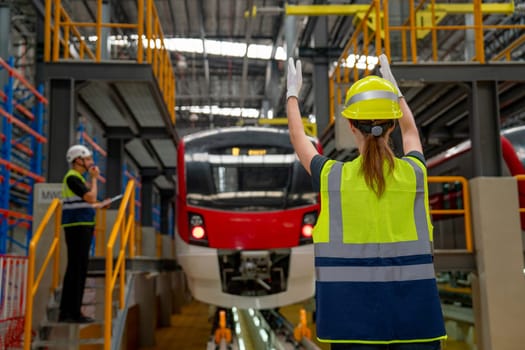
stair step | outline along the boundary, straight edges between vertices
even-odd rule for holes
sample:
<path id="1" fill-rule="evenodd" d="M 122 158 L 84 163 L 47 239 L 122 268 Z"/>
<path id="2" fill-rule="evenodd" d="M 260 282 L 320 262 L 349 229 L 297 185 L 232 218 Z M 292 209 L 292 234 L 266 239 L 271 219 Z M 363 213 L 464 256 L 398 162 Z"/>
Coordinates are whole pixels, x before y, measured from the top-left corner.
<path id="1" fill-rule="evenodd" d="M 104 305 L 104 300 L 97 300 L 99 301 L 91 302 L 83 302 L 81 305 L 82 307 L 87 306 L 100 306 Z M 47 307 L 48 310 L 52 309 L 56 309 L 59 308 L 59 302 L 57 301 L 52 301 L 54 302 L 50 302 Z M 113 300 L 112 305 L 117 306 L 119 302 L 118 300 Z"/>
<path id="2" fill-rule="evenodd" d="M 80 339 L 68 340 L 64 339 L 48 340 L 37 340 L 33 341 L 32 346 L 33 348 L 53 346 L 62 347 L 76 346 L 83 345 L 94 345 L 99 344 L 104 345 L 104 338 L 86 338 L 84 339 Z"/>
<path id="3" fill-rule="evenodd" d="M 77 326 L 86 326 L 91 325 L 104 324 L 104 320 L 99 319 L 95 319 L 95 321 L 90 323 L 72 323 L 60 322 L 53 320 L 45 320 L 41 321 L 41 327 L 56 327 Z"/>
<path id="4" fill-rule="evenodd" d="M 106 288 L 105 287 L 105 284 L 96 284 L 92 285 L 86 285 L 84 288 L 84 290 L 90 290 L 97 289 L 97 290 Z M 54 290 L 57 291 L 61 291 L 62 289 L 62 285 L 60 285 Z M 114 287 L 114 290 L 116 290 L 120 288 L 120 284 L 116 284 Z"/>

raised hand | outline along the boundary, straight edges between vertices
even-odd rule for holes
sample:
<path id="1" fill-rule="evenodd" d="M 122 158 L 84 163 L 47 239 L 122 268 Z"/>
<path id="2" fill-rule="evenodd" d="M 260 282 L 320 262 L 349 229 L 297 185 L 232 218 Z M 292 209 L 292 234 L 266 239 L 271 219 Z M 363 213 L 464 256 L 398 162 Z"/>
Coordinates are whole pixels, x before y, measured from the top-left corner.
<path id="1" fill-rule="evenodd" d="M 294 63 L 294 60 L 291 56 L 288 61 L 287 84 L 287 98 L 294 97 L 298 98 L 302 83 L 302 74 L 301 61 L 297 60 L 296 66 Z"/>
<path id="2" fill-rule="evenodd" d="M 391 82 L 396 88 L 398 92 L 398 96 L 402 97 L 402 94 L 392 73 L 390 67 L 387 56 L 385 54 L 381 54 L 379 57 L 380 66 L 379 70 L 383 78 Z"/>

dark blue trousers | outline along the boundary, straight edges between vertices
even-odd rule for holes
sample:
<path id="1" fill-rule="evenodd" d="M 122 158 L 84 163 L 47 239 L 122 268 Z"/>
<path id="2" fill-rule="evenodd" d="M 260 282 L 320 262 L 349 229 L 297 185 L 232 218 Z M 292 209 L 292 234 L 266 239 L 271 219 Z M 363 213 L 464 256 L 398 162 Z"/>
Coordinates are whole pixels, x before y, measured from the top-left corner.
<path id="1" fill-rule="evenodd" d="M 77 318 L 81 316 L 81 308 L 88 268 L 90 246 L 93 238 L 94 226 L 74 226 L 64 228 L 67 248 L 67 265 L 64 277 L 60 306 L 60 316 L 63 318 Z"/>

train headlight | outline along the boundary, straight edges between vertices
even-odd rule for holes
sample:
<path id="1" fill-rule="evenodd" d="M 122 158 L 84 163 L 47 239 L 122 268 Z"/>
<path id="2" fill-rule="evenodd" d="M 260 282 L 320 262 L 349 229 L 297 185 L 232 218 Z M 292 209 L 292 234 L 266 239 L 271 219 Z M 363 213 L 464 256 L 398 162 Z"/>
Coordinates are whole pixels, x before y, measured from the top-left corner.
<path id="1" fill-rule="evenodd" d="M 189 213 L 189 228 L 190 232 L 189 243 L 192 244 L 204 246 L 208 246 L 208 240 L 205 226 L 203 217 L 201 215 L 193 213 Z"/>
<path id="2" fill-rule="evenodd" d="M 309 212 L 304 215 L 303 218 L 299 242 L 300 245 L 307 244 L 311 244 L 312 240 L 313 228 L 316 222 L 317 217 L 317 213 L 315 212 Z"/>
<path id="3" fill-rule="evenodd" d="M 312 237 L 313 230 L 313 226 L 310 224 L 304 224 L 302 228 L 302 237 L 305 238 Z"/>
<path id="4" fill-rule="evenodd" d="M 194 226 L 191 231 L 192 237 L 198 240 L 202 239 L 205 235 L 205 231 L 203 227 L 201 226 Z"/>

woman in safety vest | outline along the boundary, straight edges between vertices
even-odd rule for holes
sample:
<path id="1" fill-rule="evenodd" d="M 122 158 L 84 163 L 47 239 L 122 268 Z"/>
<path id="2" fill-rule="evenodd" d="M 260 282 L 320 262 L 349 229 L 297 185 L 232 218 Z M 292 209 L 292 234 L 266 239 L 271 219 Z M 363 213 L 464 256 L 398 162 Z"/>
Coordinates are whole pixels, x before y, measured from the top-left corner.
<path id="1" fill-rule="evenodd" d="M 347 118 L 360 154 L 356 159 L 348 162 L 335 161 L 320 155 L 305 134 L 299 111 L 298 98 L 302 82 L 300 60 L 295 67 L 293 58 L 289 59 L 287 78 L 287 114 L 291 141 L 304 168 L 311 174 L 314 186 L 321 194 L 321 212 L 314 230 L 315 267 L 316 271 L 316 318 L 317 336 L 320 341 L 331 343 L 331 349 L 364 349 L 429 350 L 440 349 L 442 341 L 446 336 L 433 265 L 432 248 L 432 226 L 429 213 L 426 167 L 418 132 L 413 116 L 394 79 L 385 55 L 380 55 L 382 77 L 368 76 L 354 83 L 347 92 L 342 116 Z M 404 157 L 396 159 L 389 145 L 389 137 L 398 120 L 403 140 Z"/>

